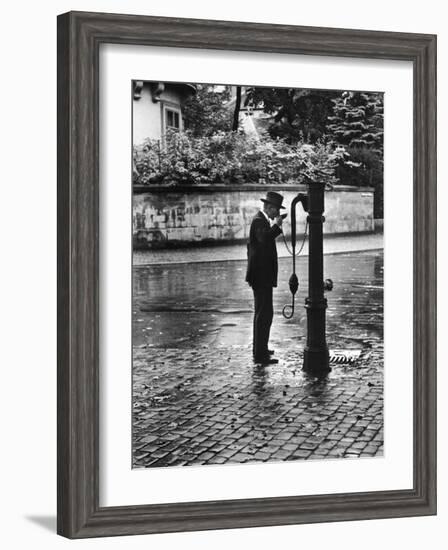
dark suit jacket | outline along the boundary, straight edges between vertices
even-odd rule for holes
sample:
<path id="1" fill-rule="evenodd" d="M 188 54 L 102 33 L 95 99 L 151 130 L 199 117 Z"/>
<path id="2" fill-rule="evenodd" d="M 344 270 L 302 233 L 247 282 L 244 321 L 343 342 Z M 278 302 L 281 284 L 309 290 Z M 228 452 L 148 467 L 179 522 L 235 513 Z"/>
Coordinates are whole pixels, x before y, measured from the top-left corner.
<path id="1" fill-rule="evenodd" d="M 271 227 L 269 223 L 261 211 L 259 211 L 252 220 L 249 235 L 249 241 L 247 246 L 248 260 L 246 279 L 250 286 L 254 287 L 259 286 L 277 286 L 278 266 L 277 252 L 275 241 L 276 237 L 283 231 L 275 224 Z"/>

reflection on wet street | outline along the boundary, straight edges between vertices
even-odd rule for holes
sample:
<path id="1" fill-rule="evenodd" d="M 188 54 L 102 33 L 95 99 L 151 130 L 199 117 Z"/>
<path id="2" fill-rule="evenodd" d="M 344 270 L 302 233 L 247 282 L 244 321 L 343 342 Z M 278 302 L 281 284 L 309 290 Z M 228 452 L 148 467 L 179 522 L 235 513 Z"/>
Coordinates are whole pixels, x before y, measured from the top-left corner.
<path id="1" fill-rule="evenodd" d="M 244 280 L 246 263 L 238 261 L 184 264 L 135 268 L 133 274 L 134 280 L 133 337 L 135 346 L 165 347 L 224 346 L 249 344 L 251 340 L 253 298 L 251 289 Z M 330 347 L 342 347 L 352 342 L 362 341 L 369 346 L 376 338 L 382 340 L 383 310 L 383 256 L 381 250 L 372 252 L 325 256 L 325 277 L 333 279 L 335 289 L 327 294 L 329 306 L 327 313 L 328 341 Z M 295 316 L 290 320 L 285 320 L 281 314 L 283 306 L 291 302 L 288 281 L 291 271 L 291 263 L 287 257 L 279 260 L 279 279 L 278 288 L 274 290 L 274 306 L 275 314 L 271 335 L 271 343 L 281 347 L 289 347 L 304 339 L 306 326 L 306 314 L 303 306 L 307 293 L 307 258 L 299 258 L 297 265 L 300 286 L 296 298 Z"/>
<path id="2" fill-rule="evenodd" d="M 288 285 L 292 262 L 287 258 L 279 259 L 279 286 L 274 291 L 274 320 L 269 343 L 280 363 L 267 368 L 254 365 L 251 358 L 252 292 L 244 280 L 246 264 L 240 261 L 170 265 L 134 268 L 133 276 L 133 467 L 152 467 L 255 462 L 282 460 L 377 457 L 383 454 L 383 255 L 380 251 L 325 256 L 325 277 L 334 280 L 334 290 L 328 293 L 327 340 L 330 349 L 350 348 L 363 350 L 362 360 L 353 366 L 336 365 L 326 380 L 318 380 L 304 374 L 301 369 L 305 342 L 306 317 L 303 305 L 307 294 L 307 258 L 298 258 L 297 269 L 300 285 L 296 300 L 296 315 L 288 321 L 281 314 L 282 307 L 291 302 Z"/>

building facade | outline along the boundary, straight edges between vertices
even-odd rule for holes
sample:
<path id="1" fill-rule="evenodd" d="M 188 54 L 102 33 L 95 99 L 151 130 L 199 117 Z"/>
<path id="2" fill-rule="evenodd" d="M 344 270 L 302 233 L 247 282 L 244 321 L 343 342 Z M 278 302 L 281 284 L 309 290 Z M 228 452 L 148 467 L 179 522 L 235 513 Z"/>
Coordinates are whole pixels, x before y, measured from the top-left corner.
<path id="1" fill-rule="evenodd" d="M 195 86 L 191 84 L 181 83 L 153 82 L 143 81 L 133 81 L 133 145 L 139 145 L 146 139 L 161 139 L 168 130 L 183 131 L 182 107 L 184 102 L 196 92 Z"/>

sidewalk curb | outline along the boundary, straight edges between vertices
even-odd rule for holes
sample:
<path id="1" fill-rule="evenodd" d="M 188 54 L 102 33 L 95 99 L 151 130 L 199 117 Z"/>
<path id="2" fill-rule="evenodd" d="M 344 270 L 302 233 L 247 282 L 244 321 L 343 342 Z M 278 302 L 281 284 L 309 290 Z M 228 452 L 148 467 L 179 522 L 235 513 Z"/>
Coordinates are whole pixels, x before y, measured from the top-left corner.
<path id="1" fill-rule="evenodd" d="M 195 263 L 220 263 L 232 261 L 245 261 L 247 258 L 226 258 L 218 259 L 214 258 L 209 260 L 205 259 L 191 260 L 161 261 L 144 263 L 133 264 L 132 268 L 142 268 L 155 266 L 188 264 Z M 374 248 L 368 248 L 336 251 L 332 252 L 324 253 L 324 256 L 329 256 L 345 254 L 379 251 L 384 249 L 380 247 L 376 247 Z M 292 256 L 289 254 L 279 254 L 277 258 L 288 258 Z M 308 257 L 308 252 L 299 254 L 301 255 L 295 258 Z"/>
<path id="2" fill-rule="evenodd" d="M 167 265 L 198 263 L 212 263 L 232 261 L 243 261 L 247 260 L 245 243 L 232 245 L 181 249 L 146 251 L 134 251 L 133 258 L 133 268 Z M 367 235 L 345 236 L 336 236 L 326 239 L 329 250 L 324 252 L 324 256 L 339 254 L 359 253 L 373 251 L 379 251 L 383 249 L 383 233 L 372 233 Z M 279 259 L 291 257 L 285 247 L 284 241 L 280 240 L 277 247 Z M 308 257 L 308 241 L 303 250 L 297 257 Z"/>

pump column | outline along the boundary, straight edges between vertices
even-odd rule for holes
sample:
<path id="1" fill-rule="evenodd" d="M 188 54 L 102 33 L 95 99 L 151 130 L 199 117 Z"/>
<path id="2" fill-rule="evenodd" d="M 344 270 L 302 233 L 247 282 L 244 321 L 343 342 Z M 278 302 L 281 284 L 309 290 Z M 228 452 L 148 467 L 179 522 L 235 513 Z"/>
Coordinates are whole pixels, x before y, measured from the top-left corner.
<path id="1" fill-rule="evenodd" d="M 309 284 L 308 297 L 305 301 L 305 306 L 307 313 L 307 341 L 304 353 L 303 370 L 314 376 L 322 377 L 328 374 L 331 370 L 329 366 L 329 352 L 326 340 L 326 315 L 327 301 L 324 295 L 323 264 L 323 251 L 324 193 L 325 183 L 308 183 L 308 213 L 309 235 Z"/>

